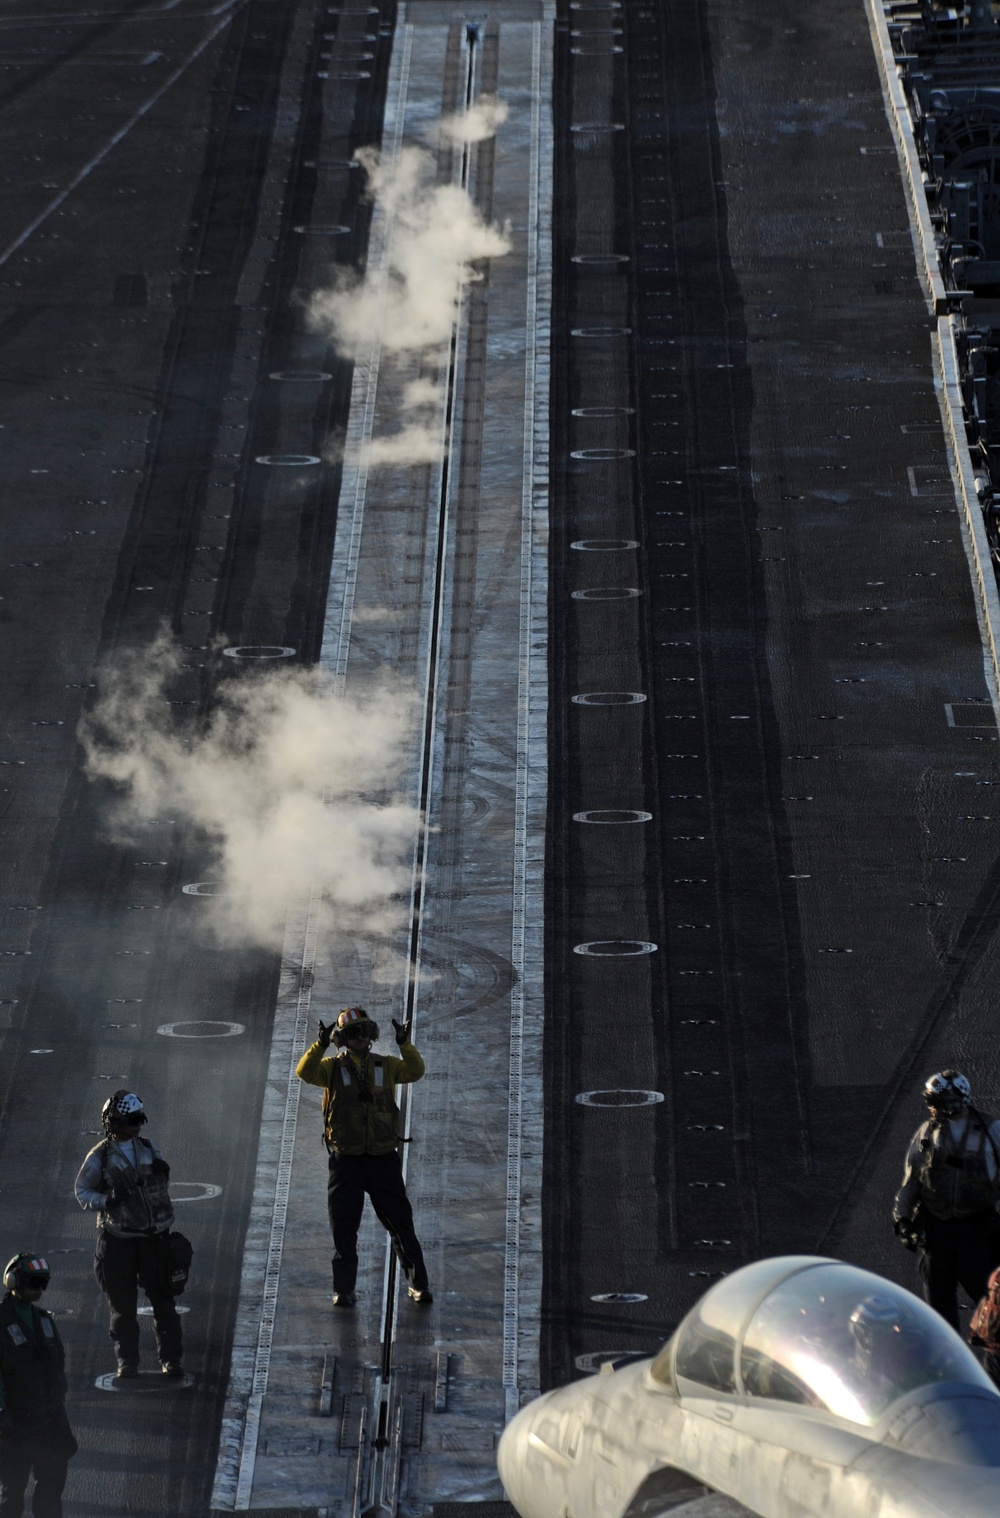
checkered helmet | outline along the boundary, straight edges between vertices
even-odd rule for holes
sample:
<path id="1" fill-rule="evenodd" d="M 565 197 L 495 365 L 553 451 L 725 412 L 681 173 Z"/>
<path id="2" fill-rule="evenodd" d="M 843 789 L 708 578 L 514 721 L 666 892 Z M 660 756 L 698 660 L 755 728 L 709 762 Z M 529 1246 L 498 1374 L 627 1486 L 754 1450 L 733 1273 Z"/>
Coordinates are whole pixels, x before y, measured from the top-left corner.
<path id="1" fill-rule="evenodd" d="M 143 1125 L 147 1120 L 142 1101 L 135 1093 L 122 1089 L 110 1096 L 102 1108 L 101 1118 L 104 1129 L 107 1134 L 126 1123 L 137 1121 Z"/>
<path id="2" fill-rule="evenodd" d="M 928 1106 L 952 1116 L 971 1102 L 972 1093 L 969 1081 L 962 1073 L 952 1068 L 930 1075 L 923 1086 L 923 1097 Z"/>

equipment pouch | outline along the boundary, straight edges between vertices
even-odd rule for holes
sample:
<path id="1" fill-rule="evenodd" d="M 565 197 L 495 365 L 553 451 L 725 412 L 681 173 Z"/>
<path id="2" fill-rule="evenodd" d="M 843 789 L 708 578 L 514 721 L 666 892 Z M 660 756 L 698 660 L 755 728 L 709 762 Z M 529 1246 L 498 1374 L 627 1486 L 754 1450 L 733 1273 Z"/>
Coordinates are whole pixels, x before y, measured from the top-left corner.
<path id="1" fill-rule="evenodd" d="M 172 1231 L 168 1234 L 170 1291 L 177 1297 L 184 1291 L 189 1278 L 193 1257 L 193 1247 L 187 1237 L 178 1232 Z"/>

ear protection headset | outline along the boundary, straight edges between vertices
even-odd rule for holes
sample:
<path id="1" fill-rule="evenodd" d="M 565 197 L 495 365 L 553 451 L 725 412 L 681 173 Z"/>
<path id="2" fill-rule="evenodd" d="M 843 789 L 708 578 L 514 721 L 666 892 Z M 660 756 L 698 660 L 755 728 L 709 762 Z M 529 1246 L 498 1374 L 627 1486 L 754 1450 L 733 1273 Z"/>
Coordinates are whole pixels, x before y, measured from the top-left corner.
<path id="1" fill-rule="evenodd" d="M 365 1035 L 375 1042 L 379 1036 L 379 1026 L 369 1016 L 365 1009 L 360 1007 L 351 1007 L 343 1009 L 338 1017 L 332 1040 L 336 1047 L 341 1048 L 346 1046 L 347 1038 L 351 1032 L 364 1028 Z"/>
<path id="2" fill-rule="evenodd" d="M 25 1284 L 38 1284 L 44 1288 L 48 1286 L 51 1274 L 47 1262 L 44 1258 L 23 1253 L 18 1253 L 5 1266 L 3 1276 L 3 1288 L 10 1292 Z"/>

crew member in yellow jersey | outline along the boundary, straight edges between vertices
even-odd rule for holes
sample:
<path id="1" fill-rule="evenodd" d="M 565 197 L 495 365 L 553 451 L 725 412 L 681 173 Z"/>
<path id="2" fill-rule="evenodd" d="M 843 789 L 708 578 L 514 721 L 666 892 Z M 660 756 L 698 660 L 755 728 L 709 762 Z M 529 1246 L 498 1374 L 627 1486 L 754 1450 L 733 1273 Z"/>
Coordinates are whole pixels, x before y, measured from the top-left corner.
<path id="1" fill-rule="evenodd" d="M 367 1193 L 377 1217 L 391 1237 L 412 1300 L 425 1305 L 433 1301 L 422 1251 L 415 1233 L 411 1206 L 406 1194 L 399 1151 L 400 1115 L 395 1094 L 396 1085 L 417 1082 L 425 1072 L 424 1061 L 410 1040 L 411 1023 L 393 1022 L 400 1056 L 384 1056 L 370 1052 L 380 1030 L 364 1008 L 350 1007 L 340 1013 L 335 1025 L 319 1024 L 319 1037 L 296 1065 L 299 1079 L 323 1089 L 324 1140 L 329 1154 L 328 1210 L 333 1241 L 333 1305 L 340 1307 L 355 1306 L 358 1263 L 357 1237 Z M 339 1051 L 334 1057 L 327 1054 L 332 1041 Z"/>

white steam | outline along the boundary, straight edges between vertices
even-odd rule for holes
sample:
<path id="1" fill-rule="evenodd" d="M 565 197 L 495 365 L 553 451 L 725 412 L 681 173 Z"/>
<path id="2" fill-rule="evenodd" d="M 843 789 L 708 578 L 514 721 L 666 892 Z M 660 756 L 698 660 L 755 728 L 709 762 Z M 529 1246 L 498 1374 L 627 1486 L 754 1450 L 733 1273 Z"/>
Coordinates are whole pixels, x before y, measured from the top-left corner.
<path id="1" fill-rule="evenodd" d="M 197 732 L 178 728 L 165 694 L 179 670 L 181 654 L 166 635 L 150 650 L 125 656 L 103 672 L 98 702 L 80 725 L 88 776 L 112 781 L 121 793 L 116 820 L 122 832 L 169 814 L 203 831 L 214 853 L 215 895 L 205 902 L 212 932 L 224 944 L 281 948 L 288 905 L 311 897 L 320 904 L 321 932 L 391 933 L 402 917 L 399 895 L 410 883 L 405 858 L 419 823 L 417 812 L 397 798 L 414 707 L 408 691 L 389 681 L 360 698 L 337 696 L 319 673 L 298 671 L 270 672 L 223 684 L 214 712 Z"/>
<path id="2" fill-rule="evenodd" d="M 512 247 L 509 231 L 486 221 L 461 186 L 436 183 L 436 160 L 426 149 L 410 146 L 403 148 L 392 165 L 383 165 L 374 151 L 364 149 L 356 155 L 369 175 L 369 192 L 383 212 L 388 230 L 386 266 L 358 276 L 342 276 L 332 288 L 315 294 L 309 304 L 309 322 L 328 336 L 341 354 L 352 358 L 360 348 L 377 340 L 383 358 L 425 370 L 406 383 L 398 400 L 398 432 L 372 440 L 365 453 L 365 463 L 426 463 L 440 459 L 445 445 L 439 419 L 443 404 L 443 387 L 433 375 L 442 370 L 464 288 L 482 277 L 476 266 L 479 261 L 504 256 Z"/>
<path id="3" fill-rule="evenodd" d="M 408 421 L 394 434 L 372 439 L 364 454 L 369 465 L 390 464 L 416 465 L 423 463 L 433 463 L 442 457 L 443 443 L 441 428 L 432 424 L 423 424 L 418 421 Z"/>
<path id="4" fill-rule="evenodd" d="M 444 138 L 453 142 L 472 144 L 485 140 L 495 135 L 499 127 L 507 120 L 509 113 L 508 103 L 497 97 L 484 96 L 467 109 L 442 118 L 439 124 L 439 131 Z"/>

